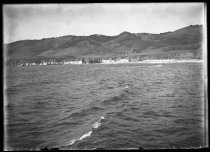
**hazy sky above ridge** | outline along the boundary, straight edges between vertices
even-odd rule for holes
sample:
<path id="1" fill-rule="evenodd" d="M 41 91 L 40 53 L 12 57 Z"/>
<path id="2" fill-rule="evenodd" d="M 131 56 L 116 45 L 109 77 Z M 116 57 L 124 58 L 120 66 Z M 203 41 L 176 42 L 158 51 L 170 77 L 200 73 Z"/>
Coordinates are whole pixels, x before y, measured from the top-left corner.
<path id="1" fill-rule="evenodd" d="M 13 42 L 18 40 L 33 39 L 39 39 L 51 37 L 56 37 L 68 35 L 89 35 L 93 34 L 116 35 L 124 31 L 127 31 L 133 33 L 140 33 L 144 32 L 149 33 L 159 33 L 176 30 L 191 25 L 200 24 L 204 24 L 204 3 L 131 3 L 123 4 L 113 3 L 108 4 L 29 4 L 3 5 L 3 20 L 4 42 L 5 43 Z"/>

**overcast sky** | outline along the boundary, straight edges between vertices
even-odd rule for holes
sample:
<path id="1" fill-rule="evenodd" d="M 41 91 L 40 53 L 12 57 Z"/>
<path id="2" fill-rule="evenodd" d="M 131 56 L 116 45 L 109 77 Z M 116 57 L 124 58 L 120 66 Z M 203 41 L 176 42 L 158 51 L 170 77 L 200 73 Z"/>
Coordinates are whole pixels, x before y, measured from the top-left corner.
<path id="1" fill-rule="evenodd" d="M 89 35 L 93 34 L 116 35 L 124 31 L 127 31 L 133 33 L 140 33 L 144 32 L 151 33 L 160 33 L 169 31 L 173 31 L 186 26 L 198 24 L 204 24 L 204 3 L 147 3 L 117 4 L 111 3 L 113 4 L 52 4 L 8 5 L 3 5 L 4 39 L 4 43 L 15 42 L 13 41 L 28 39 L 39 39 L 51 37 L 56 37 L 68 35 Z"/>

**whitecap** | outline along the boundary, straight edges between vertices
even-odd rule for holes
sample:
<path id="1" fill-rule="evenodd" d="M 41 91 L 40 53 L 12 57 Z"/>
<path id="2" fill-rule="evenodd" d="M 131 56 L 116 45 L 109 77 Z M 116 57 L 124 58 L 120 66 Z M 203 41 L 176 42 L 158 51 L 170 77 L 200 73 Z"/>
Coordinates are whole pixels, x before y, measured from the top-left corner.
<path id="1" fill-rule="evenodd" d="M 164 65 L 162 65 L 157 65 L 154 67 L 160 67 Z"/>
<path id="2" fill-rule="evenodd" d="M 74 139 L 72 140 L 68 143 L 66 144 L 69 145 L 73 145 L 77 140 L 78 139 Z"/>
<path id="3" fill-rule="evenodd" d="M 93 124 L 93 128 L 97 129 L 97 128 L 101 126 L 101 120 L 105 118 L 103 117 L 104 116 L 100 117 L 98 121 Z"/>
<path id="4" fill-rule="evenodd" d="M 86 138 L 90 136 L 91 136 L 92 132 L 92 130 L 87 133 L 83 135 L 79 138 L 78 139 L 74 139 L 67 143 L 67 145 L 73 145 L 76 141 L 85 139 Z"/>
<path id="5" fill-rule="evenodd" d="M 80 136 L 79 140 L 82 140 L 90 136 L 91 136 L 92 133 L 92 129 L 91 131 L 86 134 L 84 134 L 81 138 Z"/>
<path id="6" fill-rule="evenodd" d="M 83 134 L 80 138 L 74 139 L 73 139 L 69 142 L 68 142 L 66 146 L 71 145 L 72 145 L 77 141 L 82 140 L 90 136 L 91 136 L 91 135 L 93 131 L 92 130 L 88 132 L 89 133 Z M 97 128 L 101 126 L 101 120 L 106 118 L 102 117 L 104 116 L 100 117 L 98 121 L 93 124 L 93 128 L 97 129 Z"/>

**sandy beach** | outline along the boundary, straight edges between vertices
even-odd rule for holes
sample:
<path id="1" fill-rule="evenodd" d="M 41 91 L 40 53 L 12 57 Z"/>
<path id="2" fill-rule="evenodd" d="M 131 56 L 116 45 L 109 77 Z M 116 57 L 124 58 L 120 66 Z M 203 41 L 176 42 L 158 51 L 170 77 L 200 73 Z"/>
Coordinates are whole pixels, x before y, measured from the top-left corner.
<path id="1" fill-rule="evenodd" d="M 179 60 L 171 59 L 167 60 L 167 59 L 165 60 L 146 60 L 135 62 L 119 62 L 121 63 L 117 62 L 103 63 L 98 63 L 101 64 L 124 64 L 128 63 L 129 64 L 144 63 L 152 64 L 159 63 L 185 63 L 187 62 L 192 63 L 196 62 L 197 63 L 204 62 L 204 60 L 193 59 L 189 60 Z"/>

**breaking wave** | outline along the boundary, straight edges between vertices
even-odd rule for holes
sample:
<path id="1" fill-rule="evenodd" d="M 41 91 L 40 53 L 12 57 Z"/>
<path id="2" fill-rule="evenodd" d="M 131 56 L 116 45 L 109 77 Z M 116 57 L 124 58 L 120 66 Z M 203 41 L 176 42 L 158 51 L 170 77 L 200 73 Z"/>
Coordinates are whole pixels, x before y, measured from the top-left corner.
<path id="1" fill-rule="evenodd" d="M 73 145 L 76 141 L 80 141 L 90 136 L 91 136 L 91 135 L 93 131 L 94 130 L 89 131 L 89 132 L 84 134 L 80 137 L 75 139 L 73 139 L 66 144 L 66 146 Z M 101 120 L 106 118 L 102 117 L 104 116 L 100 117 L 98 121 L 93 124 L 93 128 L 92 129 L 96 129 L 101 126 Z"/>
<path id="2" fill-rule="evenodd" d="M 87 133 L 81 136 L 80 138 L 71 140 L 68 144 L 67 142 L 67 145 L 73 145 L 76 141 L 85 139 L 86 138 L 90 136 L 91 136 L 92 132 L 92 130 Z"/>
<path id="3" fill-rule="evenodd" d="M 103 117 L 104 116 L 100 117 L 100 119 L 96 122 L 93 124 L 93 128 L 97 129 L 97 128 L 101 126 L 101 120 L 105 118 Z"/>
<path id="4" fill-rule="evenodd" d="M 156 65 L 156 67 L 160 67 L 164 65 Z"/>

